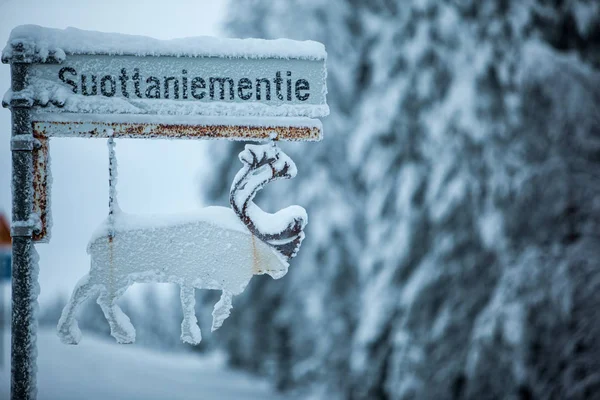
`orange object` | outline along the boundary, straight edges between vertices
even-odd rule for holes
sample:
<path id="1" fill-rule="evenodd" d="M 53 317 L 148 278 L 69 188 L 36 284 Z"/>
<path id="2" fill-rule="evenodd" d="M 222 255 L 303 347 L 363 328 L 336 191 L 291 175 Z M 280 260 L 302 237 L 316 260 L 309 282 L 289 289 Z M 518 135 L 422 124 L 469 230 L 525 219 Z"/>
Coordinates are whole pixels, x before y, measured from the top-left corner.
<path id="1" fill-rule="evenodd" d="M 11 246 L 12 241 L 10 233 L 10 226 L 8 221 L 5 215 L 1 213 L 0 214 L 0 245 L 1 247 L 6 246 Z"/>

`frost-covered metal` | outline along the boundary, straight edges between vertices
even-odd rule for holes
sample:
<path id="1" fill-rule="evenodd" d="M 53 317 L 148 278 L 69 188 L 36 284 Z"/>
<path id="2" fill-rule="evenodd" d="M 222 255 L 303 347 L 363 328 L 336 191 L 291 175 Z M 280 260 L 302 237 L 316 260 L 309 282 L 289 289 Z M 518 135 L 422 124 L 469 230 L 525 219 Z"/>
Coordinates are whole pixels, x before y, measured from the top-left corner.
<path id="1" fill-rule="evenodd" d="M 254 121 L 227 121 L 209 120 L 201 119 L 196 122 L 164 123 L 138 122 L 81 121 L 74 122 L 58 121 L 37 121 L 33 123 L 34 135 L 41 138 L 56 137 L 71 137 L 108 138 L 108 132 L 112 132 L 112 138 L 142 138 L 149 139 L 153 138 L 176 139 L 223 139 L 265 141 L 274 138 L 290 141 L 317 141 L 321 139 L 321 127 L 319 123 L 310 123 L 303 122 L 302 126 L 294 126 L 294 121 L 270 121 L 270 123 L 262 123 L 258 120 Z"/>
<path id="2" fill-rule="evenodd" d="M 37 280 L 38 274 L 37 253 L 34 246 L 32 236 L 39 225 L 33 209 L 33 146 L 25 144 L 34 142 L 28 103 L 16 99 L 10 103 L 12 114 L 12 181 L 12 225 L 11 229 L 12 243 L 12 291 L 11 394 L 12 399 L 30 400 L 36 398 L 36 373 L 35 356 L 37 352 L 36 345 L 37 323 L 36 317 L 39 288 Z M 18 91 L 23 90 L 28 71 L 28 65 L 20 62 L 11 63 L 11 90 Z M 21 48 L 17 46 L 14 53 L 17 59 Z"/>
<path id="3" fill-rule="evenodd" d="M 289 157 L 280 151 L 274 143 L 270 146 L 266 145 L 247 145 L 244 151 L 239 154 L 239 159 L 245 165 L 235 177 L 230 194 L 230 203 L 235 213 L 253 235 L 276 250 L 280 254 L 287 259 L 294 257 L 297 253 L 304 236 L 304 228 L 308 219 L 304 208 L 297 206 L 291 206 L 272 214 L 265 213 L 253 201 L 257 192 L 270 182 L 281 179 L 289 179 L 296 176 L 297 170 L 295 165 Z M 257 182 L 249 185 L 249 181 Z"/>

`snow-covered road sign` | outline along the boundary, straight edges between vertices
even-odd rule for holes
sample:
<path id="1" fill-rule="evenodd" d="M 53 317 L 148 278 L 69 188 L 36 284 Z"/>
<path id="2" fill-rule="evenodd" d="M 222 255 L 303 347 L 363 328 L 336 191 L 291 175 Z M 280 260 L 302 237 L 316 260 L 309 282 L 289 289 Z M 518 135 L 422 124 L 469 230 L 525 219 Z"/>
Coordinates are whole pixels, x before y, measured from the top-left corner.
<path id="1" fill-rule="evenodd" d="M 159 138 L 257 140 L 286 140 L 319 141 L 322 136 L 322 124 L 317 118 L 327 116 L 329 111 L 326 101 L 326 54 L 323 44 L 311 41 L 244 39 L 226 39 L 203 37 L 162 41 L 145 37 L 85 31 L 72 28 L 62 30 L 26 25 L 14 29 L 2 54 L 2 62 L 21 66 L 22 75 L 13 70 L 13 79 L 20 81 L 3 96 L 4 107 L 27 107 L 33 136 L 13 137 L 13 148 L 32 149 L 34 161 L 33 184 L 35 188 L 33 210 L 38 219 L 33 237 L 36 242 L 48 242 L 50 232 L 48 139 L 53 136 L 107 138 L 109 131 L 114 138 Z"/>
<path id="2" fill-rule="evenodd" d="M 3 63 L 28 63 L 27 84 L 24 89 L 7 93 L 3 102 L 19 101 L 29 103 L 36 112 L 36 120 L 54 122 L 49 114 L 62 113 L 61 122 L 81 120 L 81 115 L 75 117 L 70 114 L 85 114 L 88 122 L 104 121 L 106 115 L 122 115 L 110 122 L 144 122 L 163 123 L 162 116 L 177 116 L 176 123 L 191 125 L 200 120 L 202 125 L 211 120 L 195 119 L 201 116 L 247 117 L 239 125 L 270 127 L 276 130 L 280 126 L 301 126 L 305 122 L 314 127 L 307 119 L 326 116 L 329 112 L 326 102 L 326 53 L 322 44 L 310 41 L 243 39 L 225 39 L 205 37 L 163 41 L 145 37 L 84 31 L 71 28 L 60 30 L 28 25 L 15 28 L 2 55 Z M 235 132 L 231 131 L 229 137 L 236 138 Z M 132 119 L 131 115 L 146 116 Z M 280 139 L 286 139 L 284 131 Z"/>

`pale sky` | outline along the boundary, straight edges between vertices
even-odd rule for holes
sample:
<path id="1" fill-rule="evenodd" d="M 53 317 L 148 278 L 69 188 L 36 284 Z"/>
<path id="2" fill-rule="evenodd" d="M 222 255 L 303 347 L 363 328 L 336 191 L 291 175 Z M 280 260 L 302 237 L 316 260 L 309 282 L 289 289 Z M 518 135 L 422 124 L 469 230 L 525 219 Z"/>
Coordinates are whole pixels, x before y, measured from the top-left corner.
<path id="1" fill-rule="evenodd" d="M 54 181 L 51 194 L 53 221 L 51 243 L 36 245 L 40 256 L 40 304 L 52 300 L 57 291 L 69 294 L 79 278 L 89 271 L 89 260 L 86 249 L 88 238 L 108 213 L 108 159 L 106 141 L 101 139 L 55 139 L 50 141 L 51 169 Z M 82 29 L 143 35 L 164 39 L 206 35 L 221 36 L 220 24 L 224 17 L 227 0 L 139 0 L 135 1 L 119 0 L 86 1 L 78 0 L 0 0 L 0 45 L 3 49 L 12 27 L 23 24 L 34 24 L 55 28 L 75 27 Z M 205 141 L 186 141 L 140 140 L 117 140 L 117 155 L 119 166 L 119 203 L 124 212 L 155 213 L 171 213 L 199 208 L 199 174 L 211 173 L 205 155 Z M 10 184 L 10 110 L 0 108 L 0 210 L 10 214 L 11 203 Z M 0 63 L 0 96 L 10 87 L 10 67 Z"/>

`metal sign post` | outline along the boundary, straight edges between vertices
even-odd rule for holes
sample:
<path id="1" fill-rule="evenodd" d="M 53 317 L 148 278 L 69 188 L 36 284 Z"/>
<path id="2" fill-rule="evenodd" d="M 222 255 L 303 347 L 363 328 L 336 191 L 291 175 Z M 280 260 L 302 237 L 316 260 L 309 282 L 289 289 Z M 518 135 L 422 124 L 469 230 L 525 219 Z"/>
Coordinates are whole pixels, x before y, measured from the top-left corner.
<path id="1" fill-rule="evenodd" d="M 32 216 L 33 198 L 33 138 L 30 114 L 31 103 L 23 99 L 11 99 L 12 123 L 11 147 L 12 153 L 12 171 L 13 219 L 11 231 L 12 239 L 12 318 L 11 353 L 11 398 L 16 399 L 34 399 L 36 395 L 36 367 L 35 363 L 36 349 L 36 314 L 38 289 L 37 276 L 37 269 L 32 261 L 36 255 L 32 239 L 34 224 Z M 24 55 L 24 46 L 16 44 L 14 48 L 14 56 L 11 66 L 11 90 L 16 93 L 25 89 L 29 64 Z"/>
<path id="2" fill-rule="evenodd" d="M 171 41 L 160 41 L 150 38 L 83 31 L 71 28 L 60 30 L 30 25 L 14 28 L 2 55 L 2 62 L 11 65 L 12 85 L 2 104 L 12 110 L 12 191 L 13 195 L 12 248 L 12 288 L 11 399 L 16 400 L 36 399 L 36 316 L 38 289 L 37 255 L 34 242 L 48 242 L 51 229 L 48 146 L 50 137 L 123 138 L 148 138 L 319 141 L 322 136 L 322 125 L 318 118 L 328 115 L 325 60 L 326 52 L 321 43 L 280 40 L 195 38 Z M 240 157 L 246 168 L 262 168 L 270 174 L 259 186 L 276 178 L 291 178 L 296 167 L 275 147 L 248 147 Z M 264 239 L 262 246 L 273 247 L 289 258 L 293 257 L 303 236 L 303 218 L 296 218 L 282 233 L 287 244 L 269 242 L 275 235 L 271 232 L 264 233 L 245 216 L 246 209 L 242 207 L 238 216 L 250 224 L 247 231 L 256 254 L 255 237 Z M 226 296 L 221 301 L 215 324 L 219 325 L 228 316 Z M 244 204 L 249 205 L 254 194 L 247 196 Z M 70 321 L 61 321 L 68 330 Z M 241 195 L 231 200 L 234 206 Z"/>

